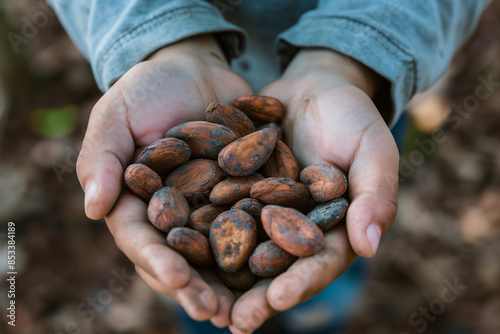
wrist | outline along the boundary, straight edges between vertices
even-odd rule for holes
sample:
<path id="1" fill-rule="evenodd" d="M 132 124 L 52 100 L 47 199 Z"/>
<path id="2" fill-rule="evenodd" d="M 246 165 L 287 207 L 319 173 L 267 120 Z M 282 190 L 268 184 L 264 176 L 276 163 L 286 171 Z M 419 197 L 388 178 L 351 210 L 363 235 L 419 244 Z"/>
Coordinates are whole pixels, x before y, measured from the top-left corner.
<path id="1" fill-rule="evenodd" d="M 159 49 L 149 56 L 146 60 L 156 60 L 183 59 L 189 57 L 198 61 L 207 66 L 213 66 L 229 68 L 229 64 L 225 57 L 224 53 L 213 34 L 204 34 L 202 35 L 198 35 L 187 38 Z"/>
<path id="2" fill-rule="evenodd" d="M 285 75 L 289 74 L 300 75 L 301 73 L 306 74 L 311 71 L 330 72 L 342 78 L 347 82 L 357 87 L 366 93 L 369 97 L 373 98 L 376 94 L 383 81 L 381 76 L 363 64 L 345 55 L 330 49 L 320 48 L 302 48 L 296 55 L 285 71 Z"/>

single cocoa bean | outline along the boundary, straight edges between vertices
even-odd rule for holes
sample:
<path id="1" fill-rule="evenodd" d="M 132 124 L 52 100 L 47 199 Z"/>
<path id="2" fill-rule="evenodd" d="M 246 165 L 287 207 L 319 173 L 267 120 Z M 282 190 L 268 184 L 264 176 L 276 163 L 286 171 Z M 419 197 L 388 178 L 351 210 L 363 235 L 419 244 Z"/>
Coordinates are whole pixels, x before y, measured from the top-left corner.
<path id="1" fill-rule="evenodd" d="M 262 130 L 254 132 L 239 139 L 238 139 L 227 146 L 221 151 L 218 157 L 218 162 L 221 168 L 227 173 L 233 176 L 247 176 L 254 173 L 267 162 L 276 144 L 276 133 L 273 129 L 267 128 Z"/>
<path id="2" fill-rule="evenodd" d="M 176 227 L 169 232 L 167 238 L 167 244 L 173 249 L 182 255 L 189 262 L 195 266 L 206 267 L 212 266 L 214 264 L 214 260 L 209 243 L 208 239 L 203 235 L 197 231 L 184 227 Z"/>
<path id="3" fill-rule="evenodd" d="M 307 186 L 313 199 L 317 202 L 325 202 L 341 196 L 347 188 L 347 179 L 343 172 L 333 167 L 319 164 L 309 166 L 303 169 L 300 175 L 301 182 Z"/>
<path id="4" fill-rule="evenodd" d="M 166 132 L 165 137 L 174 137 L 185 141 L 189 146 L 191 150 L 191 156 L 194 158 L 203 158 L 216 159 L 220 151 L 227 145 L 236 139 L 236 135 L 229 129 L 223 125 L 201 121 L 193 121 L 180 124 L 172 128 Z"/>
<path id="5" fill-rule="evenodd" d="M 339 197 L 328 202 L 319 204 L 307 214 L 307 217 L 314 223 L 324 232 L 328 231 L 336 225 L 340 221 L 344 218 L 348 208 L 349 203 L 344 197 Z"/>
<path id="6" fill-rule="evenodd" d="M 258 245 L 249 259 L 249 267 L 252 273 L 260 277 L 273 277 L 285 272 L 296 260 L 298 258 L 288 253 L 281 248 L 272 240 L 268 240 Z"/>
<path id="7" fill-rule="evenodd" d="M 191 213 L 187 224 L 186 226 L 192 229 L 196 230 L 204 235 L 204 236 L 209 237 L 211 224 L 219 214 L 230 209 L 229 205 L 222 205 L 208 204 L 196 210 Z"/>
<path id="8" fill-rule="evenodd" d="M 255 199 L 266 205 L 269 204 L 295 208 L 301 210 L 308 206 L 310 199 L 309 191 L 304 185 L 287 178 L 267 178 L 254 184 L 250 191 L 250 196 Z"/>
<path id="9" fill-rule="evenodd" d="M 167 172 L 187 162 L 191 155 L 191 151 L 188 145 L 182 140 L 175 138 L 164 138 L 156 141 L 142 150 L 140 154 L 136 157 L 135 163 L 141 163 L 149 167 L 154 171 L 161 176 L 166 176 Z"/>
<path id="10" fill-rule="evenodd" d="M 280 120 L 284 115 L 285 109 L 282 103 L 278 100 L 272 97 L 266 96 L 248 95 L 250 96 L 241 96 L 236 99 L 233 104 L 236 108 L 242 111 L 252 120 L 259 123 L 275 122 Z"/>
<path id="11" fill-rule="evenodd" d="M 172 228 L 186 225 L 189 215 L 189 206 L 187 202 L 180 192 L 176 188 L 165 187 L 155 193 L 149 203 L 147 211 L 150 222 L 158 229 L 166 233 L 168 233 Z"/>
<path id="12" fill-rule="evenodd" d="M 268 240 L 269 238 L 262 225 L 261 219 L 260 217 L 262 208 L 264 207 L 258 200 L 250 198 L 246 198 L 239 201 L 232 206 L 231 209 L 235 209 L 242 210 L 250 214 L 255 221 L 257 230 L 257 241 L 262 242 Z"/>
<path id="13" fill-rule="evenodd" d="M 250 195 L 250 190 L 253 184 L 264 179 L 262 175 L 256 173 L 249 176 L 243 177 L 235 177 L 231 176 L 222 181 L 215 185 L 210 194 L 210 201 L 215 204 L 232 204 Z"/>
<path id="14" fill-rule="evenodd" d="M 164 186 L 173 187 L 179 190 L 190 204 L 194 206 L 201 204 L 205 205 L 209 203 L 208 196 L 215 185 L 224 179 L 225 174 L 219 166 L 216 161 L 207 159 L 197 159 L 180 166 L 170 173 L 165 180 Z"/>
<path id="15" fill-rule="evenodd" d="M 265 128 L 271 128 L 275 130 L 277 134 L 277 138 L 280 140 L 283 140 L 283 132 L 282 128 L 279 124 L 272 122 L 270 123 L 266 123 L 261 125 L 256 128 L 257 130 L 261 130 Z"/>
<path id="16" fill-rule="evenodd" d="M 256 130 L 252 122 L 245 113 L 244 113 L 232 106 L 220 103 L 212 102 L 206 110 L 206 120 L 209 122 L 220 124 L 225 126 L 231 130 L 236 136 L 238 138 L 242 137 Z"/>
<path id="17" fill-rule="evenodd" d="M 300 169 L 299 165 L 289 147 L 281 140 L 277 140 L 274 150 L 268 160 L 264 165 L 262 169 L 262 174 L 266 177 L 287 178 L 297 182 L 299 181 Z"/>
<path id="18" fill-rule="evenodd" d="M 215 266 L 215 271 L 217 275 L 230 289 L 241 290 L 245 291 L 251 288 L 256 282 L 257 278 L 250 270 L 246 264 L 245 266 L 240 269 L 234 273 L 229 273 L 221 269 L 217 266 Z"/>
<path id="19" fill-rule="evenodd" d="M 135 195 L 140 198 L 147 203 L 150 200 L 154 193 L 163 187 L 161 177 L 157 174 L 150 168 L 143 164 L 132 164 L 128 166 L 124 173 L 124 177 L 125 183 L 129 190 Z"/>
<path id="20" fill-rule="evenodd" d="M 239 201 L 232 206 L 231 209 L 235 209 L 242 210 L 250 214 L 251 216 L 260 218 L 261 211 L 263 207 L 263 206 L 258 200 L 250 198 L 244 198 Z"/>
<path id="21" fill-rule="evenodd" d="M 256 243 L 257 234 L 255 222 L 249 214 L 241 210 L 230 210 L 219 215 L 212 224 L 210 231 L 210 242 L 215 258 L 217 265 L 222 269 L 228 272 L 234 273 L 244 266 L 255 247 Z"/>
<path id="22" fill-rule="evenodd" d="M 287 208 L 274 205 L 267 205 L 262 209 L 261 216 L 263 227 L 271 239 L 281 248 L 287 252 L 295 256 L 308 256 L 316 254 L 321 249 L 323 242 L 323 231 L 311 221 L 302 213 L 292 208 Z"/>

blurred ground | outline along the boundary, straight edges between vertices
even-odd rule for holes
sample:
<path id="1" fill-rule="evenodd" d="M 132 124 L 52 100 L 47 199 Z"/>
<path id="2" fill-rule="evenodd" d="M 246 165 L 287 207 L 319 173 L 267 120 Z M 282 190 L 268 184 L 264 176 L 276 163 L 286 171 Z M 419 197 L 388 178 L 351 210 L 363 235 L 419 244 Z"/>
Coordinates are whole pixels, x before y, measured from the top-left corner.
<path id="1" fill-rule="evenodd" d="M 133 267 L 117 249 L 104 224 L 87 220 L 83 210 L 83 194 L 76 179 L 75 162 L 91 108 L 100 96 L 88 65 L 42 2 L 9 0 L 0 3 L 0 36 L 22 35 L 23 23 L 41 12 L 46 13 L 47 21 L 29 32 L 29 36 L 14 49 L 8 38 L 0 39 L 0 214 L 1 258 L 5 259 L 7 222 L 16 222 L 17 268 L 18 273 L 16 285 L 17 326 L 14 330 L 1 322 L 0 332 L 25 333 L 70 333 L 81 327 L 87 333 L 177 333 L 166 299 L 152 292 L 135 274 Z M 397 222 L 385 236 L 373 265 L 367 292 L 347 330 L 350 334 L 367 333 L 500 333 L 500 131 L 500 87 L 487 81 L 500 82 L 500 4 L 497 0 L 486 12 L 475 35 L 457 56 L 451 69 L 433 90 L 415 99 L 410 108 L 413 120 L 402 156 L 400 206 Z M 2 278 L 0 309 L 6 307 L 5 276 Z M 5 260 L 0 262 L 1 276 L 7 271 Z"/>

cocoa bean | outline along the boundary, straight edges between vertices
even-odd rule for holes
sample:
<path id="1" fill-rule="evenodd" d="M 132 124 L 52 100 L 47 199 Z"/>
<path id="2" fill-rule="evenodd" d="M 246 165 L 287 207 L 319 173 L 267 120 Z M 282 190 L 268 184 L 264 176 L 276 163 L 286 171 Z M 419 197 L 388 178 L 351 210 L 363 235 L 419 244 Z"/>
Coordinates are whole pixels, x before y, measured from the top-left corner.
<path id="1" fill-rule="evenodd" d="M 255 222 L 249 214 L 241 210 L 230 210 L 219 215 L 212 224 L 210 231 L 210 242 L 217 265 L 222 269 L 228 272 L 234 273 L 244 266 L 255 247 L 256 243 L 257 234 Z"/>
<path id="2" fill-rule="evenodd" d="M 214 260 L 209 243 L 208 239 L 203 235 L 197 231 L 184 227 L 176 227 L 169 232 L 167 238 L 167 245 L 182 255 L 189 262 L 195 266 L 206 267 L 212 266 L 214 264 Z"/>
<path id="3" fill-rule="evenodd" d="M 188 222 L 186 226 L 192 229 L 196 230 L 204 235 L 204 236 L 209 237 L 210 229 L 212 223 L 219 214 L 230 209 L 228 205 L 221 205 L 209 204 L 199 208 L 191 213 Z"/>
<path id="4" fill-rule="evenodd" d="M 307 217 L 297 210 L 273 205 L 267 205 L 262 209 L 261 216 L 263 227 L 271 239 L 281 248 L 287 252 L 295 256 L 308 256 L 316 254 L 321 248 L 323 243 L 323 232 L 311 221 Z"/>
<path id="5" fill-rule="evenodd" d="M 289 147 L 281 140 L 277 140 L 274 150 L 268 160 L 264 165 L 262 169 L 262 172 L 265 177 L 288 178 L 292 180 L 297 182 L 299 181 L 300 169 L 299 165 Z"/>
<path id="6" fill-rule="evenodd" d="M 266 123 L 261 125 L 256 128 L 256 130 L 261 130 L 265 128 L 271 128 L 275 130 L 277 134 L 277 138 L 280 140 L 283 140 L 283 132 L 282 128 L 279 124 L 272 122 L 270 123 Z"/>
<path id="7" fill-rule="evenodd" d="M 309 205 L 310 197 L 308 189 L 302 184 L 286 178 L 267 178 L 254 184 L 250 191 L 250 196 L 255 199 L 266 205 L 268 204 L 296 208 L 300 210 Z"/>
<path id="8" fill-rule="evenodd" d="M 227 146 L 221 151 L 218 157 L 218 162 L 221 168 L 227 173 L 233 176 L 247 176 L 254 173 L 267 162 L 276 144 L 276 133 L 273 129 L 267 128 L 262 130 L 254 132 L 239 139 L 238 139 Z"/>
<path id="9" fill-rule="evenodd" d="M 219 166 L 216 161 L 207 159 L 195 159 L 177 168 L 168 175 L 164 182 L 165 186 L 173 187 L 179 190 L 190 204 L 196 206 L 196 204 L 209 204 L 208 196 L 215 185 L 224 179 L 225 174 Z"/>
<path id="10" fill-rule="evenodd" d="M 206 110 L 206 120 L 209 122 L 220 124 L 225 126 L 231 130 L 236 136 L 238 138 L 242 137 L 256 130 L 252 122 L 245 113 L 244 113 L 232 106 L 220 103 L 212 102 Z"/>
<path id="11" fill-rule="evenodd" d="M 266 96 L 250 95 L 248 96 L 241 96 L 236 99 L 233 104 L 236 108 L 242 111 L 252 120 L 256 122 L 262 123 L 273 122 L 279 121 L 284 115 L 285 109 L 282 103 L 278 100 L 272 97 Z"/>
<path id="12" fill-rule="evenodd" d="M 242 210 L 250 214 L 255 221 L 257 230 L 257 241 L 262 242 L 268 240 L 269 238 L 262 225 L 261 219 L 260 217 L 263 206 L 258 200 L 250 198 L 246 198 L 239 201 L 232 206 L 231 209 L 235 209 Z"/>
<path id="13" fill-rule="evenodd" d="M 296 260 L 298 258 L 288 253 L 281 248 L 272 240 L 268 240 L 258 245 L 249 259 L 249 267 L 252 273 L 260 277 L 273 277 L 285 272 Z"/>
<path id="14" fill-rule="evenodd" d="M 256 173 L 249 176 L 243 177 L 229 177 L 215 185 L 210 194 L 210 201 L 215 204 L 232 204 L 244 198 L 249 197 L 251 188 L 253 184 L 264 179 L 262 175 Z"/>
<path id="15" fill-rule="evenodd" d="M 343 197 L 339 197 L 328 202 L 319 204 L 307 214 L 307 217 L 314 223 L 324 232 L 329 230 L 334 227 L 337 223 L 343 219 L 347 211 L 349 204 L 347 200 Z"/>
<path id="16" fill-rule="evenodd" d="M 247 290 L 251 288 L 255 284 L 257 277 L 252 273 L 247 265 L 246 265 L 234 273 L 229 273 L 221 269 L 217 266 L 215 267 L 215 271 L 217 275 L 230 289 L 241 290 Z"/>
<path id="17" fill-rule="evenodd" d="M 220 151 L 227 145 L 236 139 L 236 135 L 229 129 L 223 125 L 211 123 L 203 121 L 193 121 L 180 124 L 172 128 L 166 132 L 165 137 L 174 137 L 185 141 L 189 146 L 191 150 L 191 156 L 194 158 L 203 158 L 216 159 Z"/>
<path id="18" fill-rule="evenodd" d="M 140 154 L 136 157 L 135 163 L 141 163 L 149 167 L 154 171 L 161 176 L 166 176 L 167 172 L 187 162 L 191 155 L 191 151 L 188 145 L 182 140 L 175 138 L 164 138 L 156 141 L 142 150 Z"/>
<path id="19" fill-rule="evenodd" d="M 150 168 L 143 164 L 137 163 L 139 164 L 132 164 L 128 166 L 124 173 L 124 177 L 125 183 L 129 190 L 135 195 L 140 198 L 147 203 L 150 200 L 154 193 L 163 187 L 161 177 L 157 174 Z"/>
<path id="20" fill-rule="evenodd" d="M 189 206 L 187 202 L 180 192 L 176 188 L 165 187 L 155 193 L 149 203 L 147 211 L 150 222 L 158 229 L 166 233 L 168 233 L 172 228 L 185 226 L 189 216 Z"/>
<path id="21" fill-rule="evenodd" d="M 333 167 L 319 164 L 309 166 L 303 169 L 300 175 L 301 182 L 308 187 L 312 197 L 316 202 L 325 202 L 341 196 L 347 188 L 347 179 L 343 172 Z"/>

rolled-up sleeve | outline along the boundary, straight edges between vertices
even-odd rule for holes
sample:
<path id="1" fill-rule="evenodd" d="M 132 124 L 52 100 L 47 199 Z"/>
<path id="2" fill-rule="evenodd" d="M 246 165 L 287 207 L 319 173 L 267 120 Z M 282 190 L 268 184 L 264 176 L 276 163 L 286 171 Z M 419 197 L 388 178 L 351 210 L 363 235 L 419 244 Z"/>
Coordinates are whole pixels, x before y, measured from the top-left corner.
<path id="1" fill-rule="evenodd" d="M 286 65 L 300 47 L 326 47 L 347 55 L 359 61 L 372 69 L 388 80 L 392 109 L 391 117 L 387 121 L 393 125 L 413 95 L 430 87 L 444 72 L 450 63 L 454 53 L 473 30 L 483 10 L 490 1 L 486 0 L 431 0 L 427 1 L 405 0 L 324 0 L 319 2 L 317 8 L 304 14 L 296 24 L 278 36 L 277 45 L 282 64 Z"/>
<path id="2" fill-rule="evenodd" d="M 133 66 L 161 47 L 191 36 L 206 33 L 216 33 L 226 54 L 231 58 L 240 54 L 244 46 L 244 32 L 238 27 L 225 21 L 217 9 L 208 2 L 196 0 L 132 0 L 128 1 L 114 0 L 48 0 L 68 33 L 91 64 L 95 78 L 100 89 L 106 91 L 118 79 Z"/>

